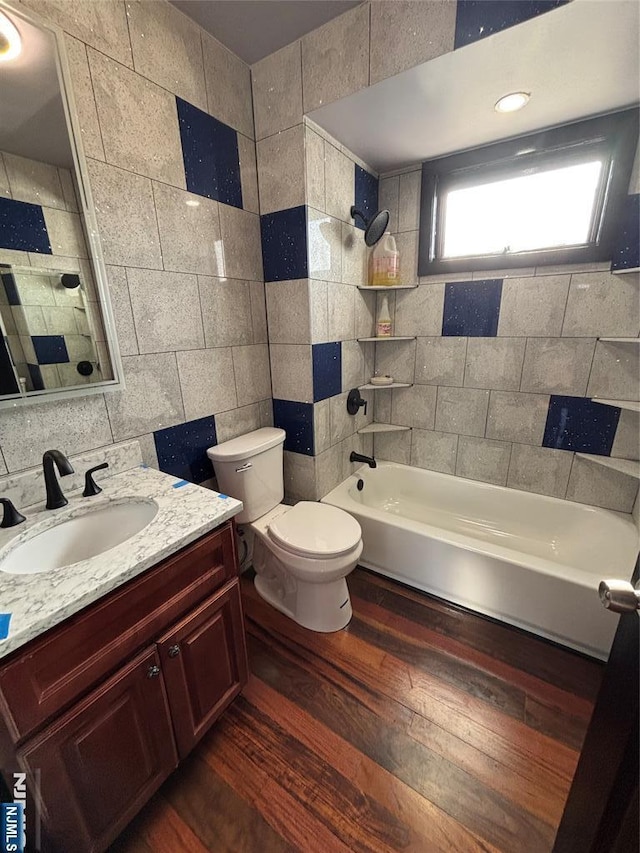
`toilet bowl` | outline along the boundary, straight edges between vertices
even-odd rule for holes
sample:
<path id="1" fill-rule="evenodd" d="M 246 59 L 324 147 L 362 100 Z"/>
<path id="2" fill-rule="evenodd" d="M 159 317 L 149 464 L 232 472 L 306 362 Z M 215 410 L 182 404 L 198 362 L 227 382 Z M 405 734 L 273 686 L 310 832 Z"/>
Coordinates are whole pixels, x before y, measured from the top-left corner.
<path id="1" fill-rule="evenodd" d="M 243 502 L 243 511 L 235 519 L 240 524 L 245 523 L 254 534 L 253 559 L 256 590 L 264 600 L 306 628 L 321 632 L 337 631 L 348 625 L 352 612 L 346 577 L 354 568 L 362 552 L 361 530 L 357 521 L 345 511 L 328 505 L 307 501 L 290 506 L 281 503 L 284 492 L 282 457 L 285 432 L 275 428 L 263 428 L 211 448 L 207 452 L 212 461 L 221 490 Z"/>

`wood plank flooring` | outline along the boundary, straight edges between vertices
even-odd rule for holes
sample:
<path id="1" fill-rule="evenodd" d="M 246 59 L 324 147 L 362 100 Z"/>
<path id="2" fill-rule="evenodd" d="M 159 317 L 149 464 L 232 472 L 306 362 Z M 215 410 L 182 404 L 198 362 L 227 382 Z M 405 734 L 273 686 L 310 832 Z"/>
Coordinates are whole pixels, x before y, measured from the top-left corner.
<path id="1" fill-rule="evenodd" d="M 349 853 L 353 851 L 414 851 L 418 853 L 544 853 L 551 850 L 601 677 L 602 665 L 360 569 L 348 577 L 355 617 L 345 631 L 325 636 L 306 631 L 260 600 L 248 576 L 242 582 L 251 676 L 247 688 L 111 849 L 113 853 L 199 853 L 206 851 L 265 853 L 300 850 L 306 853 Z"/>

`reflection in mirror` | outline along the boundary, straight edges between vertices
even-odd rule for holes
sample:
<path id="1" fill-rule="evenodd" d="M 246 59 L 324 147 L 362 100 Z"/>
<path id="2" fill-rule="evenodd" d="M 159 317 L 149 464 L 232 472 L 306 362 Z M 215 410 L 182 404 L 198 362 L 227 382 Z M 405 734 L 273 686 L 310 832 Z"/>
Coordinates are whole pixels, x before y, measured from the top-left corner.
<path id="1" fill-rule="evenodd" d="M 118 362 L 102 280 L 102 269 L 92 212 L 88 207 L 82 171 L 83 163 L 69 116 L 70 108 L 56 33 L 9 8 L 0 6 L 0 13 L 6 16 L 20 33 L 20 48 L 11 59 L 0 63 L 0 278 L 0 310 L 4 345 L 0 347 L 0 403 L 56 393 L 84 393 L 98 385 L 115 384 Z"/>

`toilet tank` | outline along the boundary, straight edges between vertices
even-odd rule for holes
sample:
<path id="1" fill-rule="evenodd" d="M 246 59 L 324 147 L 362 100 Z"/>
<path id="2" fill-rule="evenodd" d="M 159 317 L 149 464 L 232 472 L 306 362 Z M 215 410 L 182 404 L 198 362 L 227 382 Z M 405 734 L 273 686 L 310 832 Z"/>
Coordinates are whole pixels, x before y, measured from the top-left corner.
<path id="1" fill-rule="evenodd" d="M 235 517 L 237 522 L 248 522 L 256 520 L 281 502 L 284 495 L 283 466 L 283 444 L 285 437 L 284 430 L 276 428 L 261 428 L 208 449 L 207 454 L 213 464 L 220 491 L 242 501 L 244 507 L 242 512 Z"/>

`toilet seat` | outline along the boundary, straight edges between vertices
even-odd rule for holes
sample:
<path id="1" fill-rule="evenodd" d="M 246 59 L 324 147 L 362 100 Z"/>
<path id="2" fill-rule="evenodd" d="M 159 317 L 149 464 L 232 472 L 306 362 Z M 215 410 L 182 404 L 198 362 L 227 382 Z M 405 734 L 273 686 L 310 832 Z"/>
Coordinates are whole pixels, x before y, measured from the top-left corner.
<path id="1" fill-rule="evenodd" d="M 281 548 L 295 555 L 324 560 L 335 558 L 354 550 L 361 541 L 361 528 L 357 521 L 345 511 L 333 506 L 307 501 L 301 501 L 287 511 L 279 515 L 270 522 L 267 529 L 270 538 Z"/>

